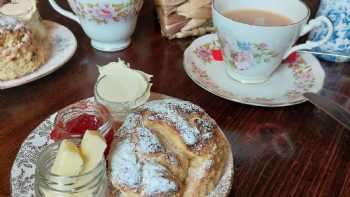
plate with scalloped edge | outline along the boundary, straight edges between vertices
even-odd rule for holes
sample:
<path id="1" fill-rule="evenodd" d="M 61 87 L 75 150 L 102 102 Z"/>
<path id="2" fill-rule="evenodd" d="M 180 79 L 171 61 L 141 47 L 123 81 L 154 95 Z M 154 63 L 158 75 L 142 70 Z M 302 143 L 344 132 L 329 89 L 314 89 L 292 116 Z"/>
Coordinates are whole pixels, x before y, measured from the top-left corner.
<path id="1" fill-rule="evenodd" d="M 43 21 L 45 26 L 48 30 L 49 41 L 51 46 L 50 56 L 46 62 L 39 68 L 33 72 L 29 74 L 16 79 L 3 81 L 0 80 L 0 89 L 6 89 L 22 85 L 36 80 L 46 76 L 50 74 L 58 69 L 64 65 L 74 54 L 77 48 L 77 41 L 73 33 L 66 27 L 58 23 L 51 21 L 47 20 Z"/>
<path id="2" fill-rule="evenodd" d="M 11 197 L 34 197 L 34 186 L 35 174 L 36 162 L 39 157 L 40 153 L 45 147 L 54 142 L 48 137 L 54 125 L 54 121 L 57 113 L 51 115 L 29 134 L 22 144 L 14 162 L 11 171 L 10 181 L 11 183 Z M 209 193 L 208 197 L 218 197 L 216 196 L 224 197 L 229 195 L 232 186 L 232 182 L 234 173 L 234 167 L 233 156 L 230 144 L 226 137 L 224 133 L 220 130 L 222 135 L 225 137 L 229 152 L 228 154 L 225 170 L 215 189 Z M 156 100 L 168 98 L 172 98 L 165 95 L 152 92 L 150 100 Z M 115 190 L 110 186 L 109 193 L 109 197 L 122 197 L 117 190 Z M 93 99 L 92 97 L 87 99 Z"/>

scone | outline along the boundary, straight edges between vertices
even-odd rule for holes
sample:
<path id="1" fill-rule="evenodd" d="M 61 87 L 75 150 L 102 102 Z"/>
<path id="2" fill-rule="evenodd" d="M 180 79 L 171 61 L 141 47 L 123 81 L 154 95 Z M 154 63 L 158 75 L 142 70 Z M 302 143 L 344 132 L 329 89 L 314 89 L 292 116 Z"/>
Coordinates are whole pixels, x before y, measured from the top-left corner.
<path id="1" fill-rule="evenodd" d="M 112 183 L 115 188 L 121 191 L 123 197 L 203 197 L 207 196 L 209 192 L 213 190 L 224 172 L 226 162 L 228 155 L 228 145 L 223 135 L 214 120 L 199 107 L 189 102 L 173 99 L 166 99 L 149 102 L 142 106 L 135 112 L 129 115 L 117 133 L 112 143 L 111 149 L 108 157 L 110 170 L 109 175 Z"/>
<path id="2" fill-rule="evenodd" d="M 39 47 L 40 45 L 37 39 L 35 39 L 33 34 L 31 30 L 22 22 L 18 20 L 14 17 L 6 16 L 0 16 L 0 80 L 9 80 L 17 78 L 32 72 L 37 69 L 45 62 L 46 58 L 46 52 L 43 48 Z"/>

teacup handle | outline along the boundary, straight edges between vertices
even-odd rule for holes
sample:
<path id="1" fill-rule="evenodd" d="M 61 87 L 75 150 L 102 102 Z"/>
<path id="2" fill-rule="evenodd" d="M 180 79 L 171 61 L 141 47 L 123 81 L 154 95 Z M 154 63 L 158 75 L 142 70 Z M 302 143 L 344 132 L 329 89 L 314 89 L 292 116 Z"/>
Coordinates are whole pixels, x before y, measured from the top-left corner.
<path id="1" fill-rule="evenodd" d="M 64 16 L 73 20 L 80 24 L 79 18 L 74 14 L 73 13 L 62 8 L 54 1 L 56 0 L 49 0 L 49 2 L 51 5 L 56 11 Z"/>
<path id="2" fill-rule="evenodd" d="M 322 40 L 316 41 L 307 41 L 307 42 L 303 44 L 297 45 L 288 50 L 284 56 L 283 59 L 287 58 L 288 56 L 294 52 L 301 50 L 309 50 L 316 47 L 320 46 L 326 42 L 330 39 L 333 33 L 334 28 L 332 23 L 327 17 L 323 16 L 320 16 L 315 19 L 311 20 L 306 26 L 304 26 L 300 36 L 303 36 L 308 33 L 315 28 L 322 25 L 324 23 L 326 24 L 328 31 L 326 35 Z"/>

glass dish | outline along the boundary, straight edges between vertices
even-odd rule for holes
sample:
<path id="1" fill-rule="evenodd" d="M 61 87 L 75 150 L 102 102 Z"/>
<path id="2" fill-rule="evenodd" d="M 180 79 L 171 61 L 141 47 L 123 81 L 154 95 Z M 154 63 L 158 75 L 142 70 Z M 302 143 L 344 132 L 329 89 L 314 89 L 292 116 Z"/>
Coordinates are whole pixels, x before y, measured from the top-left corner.
<path id="1" fill-rule="evenodd" d="M 61 176 L 54 174 L 50 172 L 57 154 L 61 141 L 49 145 L 42 151 L 37 162 L 35 174 L 35 185 L 34 183 L 35 195 L 37 197 L 67 196 L 74 196 L 95 197 L 97 196 L 102 197 L 107 197 L 108 182 L 106 174 L 106 166 L 104 158 L 95 168 L 90 171 L 77 176 Z M 81 141 L 80 139 L 71 139 L 75 144 L 79 145 Z"/>
<path id="2" fill-rule="evenodd" d="M 101 95 L 98 91 L 98 87 L 102 80 L 104 80 L 106 76 L 101 76 L 97 81 L 94 88 L 94 92 L 95 102 L 101 105 L 106 107 L 110 112 L 112 117 L 113 117 L 114 121 L 123 121 L 129 113 L 130 113 L 139 106 L 145 103 L 148 99 L 150 95 L 149 90 L 151 85 L 149 82 L 144 92 L 138 97 L 134 100 L 132 100 L 124 102 L 120 102 L 108 100 L 104 98 Z M 148 81 L 147 79 L 144 80 Z"/>
<path id="3" fill-rule="evenodd" d="M 113 131 L 113 121 L 109 112 L 105 107 L 97 104 L 91 99 L 86 99 L 73 104 L 68 106 L 57 113 L 54 124 L 54 128 L 49 137 L 55 141 L 68 138 L 82 138 L 86 130 L 98 130 L 102 135 L 106 136 Z"/>

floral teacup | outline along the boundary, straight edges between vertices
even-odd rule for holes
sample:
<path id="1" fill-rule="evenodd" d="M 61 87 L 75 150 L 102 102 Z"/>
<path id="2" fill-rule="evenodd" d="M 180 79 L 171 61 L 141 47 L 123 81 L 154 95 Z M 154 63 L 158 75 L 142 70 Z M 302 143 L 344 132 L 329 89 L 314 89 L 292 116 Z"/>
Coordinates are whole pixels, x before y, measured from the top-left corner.
<path id="1" fill-rule="evenodd" d="M 103 51 L 116 51 L 124 49 L 129 46 L 131 40 L 130 38 L 135 29 L 137 21 L 138 14 L 143 4 L 143 0 L 70 0 L 68 1 L 75 14 L 72 13 L 63 9 L 53 0 L 49 0 L 50 3 L 55 10 L 61 14 L 79 23 L 82 27 L 84 31 L 91 39 L 92 46 L 97 49 Z"/>
<path id="2" fill-rule="evenodd" d="M 217 33 L 222 49 L 225 62 L 228 65 L 227 72 L 231 78 L 243 83 L 261 83 L 267 81 L 282 61 L 284 59 L 294 52 L 303 49 L 310 49 L 321 45 L 327 41 L 331 36 L 333 31 L 332 23 L 327 18 L 322 16 L 310 21 L 309 24 L 306 24 L 310 16 L 310 10 L 302 1 L 294 0 L 252 0 L 248 1 L 244 0 L 236 0 L 232 1 L 220 0 L 214 0 L 212 8 L 213 20 L 214 25 L 217 29 Z M 291 24 L 278 26 L 266 26 L 252 25 L 239 22 L 226 17 L 221 13 L 240 9 L 257 9 L 270 11 L 287 17 L 292 21 Z M 316 27 L 323 25 L 326 24 L 328 31 L 326 36 L 321 40 L 313 42 L 309 41 L 303 44 L 292 47 L 299 37 L 304 35 Z"/>

